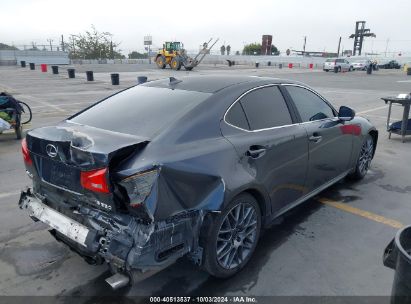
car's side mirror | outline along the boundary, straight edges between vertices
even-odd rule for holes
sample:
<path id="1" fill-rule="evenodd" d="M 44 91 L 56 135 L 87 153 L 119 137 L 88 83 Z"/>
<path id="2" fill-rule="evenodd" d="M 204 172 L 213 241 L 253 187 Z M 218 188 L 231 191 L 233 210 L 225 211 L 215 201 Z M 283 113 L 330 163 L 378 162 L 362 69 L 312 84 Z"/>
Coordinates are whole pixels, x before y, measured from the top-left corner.
<path id="1" fill-rule="evenodd" d="M 354 110 L 350 108 L 345 106 L 341 106 L 338 113 L 338 117 L 340 121 L 348 121 L 352 120 L 355 116 L 355 112 Z"/>

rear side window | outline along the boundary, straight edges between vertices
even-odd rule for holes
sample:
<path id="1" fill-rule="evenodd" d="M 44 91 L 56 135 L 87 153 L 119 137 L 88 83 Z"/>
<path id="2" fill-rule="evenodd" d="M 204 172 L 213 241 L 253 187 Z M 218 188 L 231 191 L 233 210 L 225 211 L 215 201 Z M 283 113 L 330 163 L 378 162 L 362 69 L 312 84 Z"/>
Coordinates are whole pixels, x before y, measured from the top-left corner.
<path id="1" fill-rule="evenodd" d="M 230 109 L 227 113 L 225 118 L 228 123 L 234 126 L 244 129 L 249 130 L 249 126 L 245 114 L 241 105 L 239 102 L 236 102 Z"/>
<path id="2" fill-rule="evenodd" d="M 303 122 L 313 121 L 328 118 L 334 117 L 334 112 L 330 106 L 322 99 L 317 95 L 310 91 L 304 88 L 295 86 L 288 86 L 286 87 L 298 111 Z"/>
<path id="3" fill-rule="evenodd" d="M 251 130 L 256 130 L 292 124 L 292 120 L 288 108 L 282 95 L 278 87 L 276 86 L 271 86 L 252 91 L 241 98 L 241 105 L 242 105 L 249 123 Z"/>
<path id="4" fill-rule="evenodd" d="M 123 133 L 142 136 L 150 138 L 158 132 L 180 118 L 211 95 L 210 93 L 205 93 L 201 92 L 141 86 L 136 86 L 112 96 L 69 119 L 73 122 L 107 130 Z"/>

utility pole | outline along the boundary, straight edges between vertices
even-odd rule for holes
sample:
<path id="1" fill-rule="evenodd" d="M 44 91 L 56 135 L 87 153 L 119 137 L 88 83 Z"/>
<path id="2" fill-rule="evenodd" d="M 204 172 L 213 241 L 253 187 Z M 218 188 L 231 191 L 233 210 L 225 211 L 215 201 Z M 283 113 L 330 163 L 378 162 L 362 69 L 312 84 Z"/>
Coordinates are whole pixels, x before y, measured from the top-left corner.
<path id="1" fill-rule="evenodd" d="M 70 51 L 71 55 L 72 58 L 70 59 L 74 59 L 75 55 L 75 35 L 70 35 L 71 40 L 72 44 L 72 50 Z"/>
<path id="2" fill-rule="evenodd" d="M 53 38 L 52 40 L 51 38 L 46 40 L 49 42 L 50 46 L 50 51 L 53 51 L 52 46 Z"/>
<path id="3" fill-rule="evenodd" d="M 61 46 L 63 53 L 65 50 L 64 38 L 62 34 L 61 37 Z"/>
<path id="4" fill-rule="evenodd" d="M 337 57 L 341 56 L 340 55 L 340 51 L 341 41 L 342 37 L 340 35 L 339 40 L 337 53 Z"/>
<path id="5" fill-rule="evenodd" d="M 389 41 L 391 39 L 387 38 L 386 43 L 385 54 L 385 58 L 387 55 Z"/>
<path id="6" fill-rule="evenodd" d="M 305 56 L 306 44 L 307 36 L 304 36 L 303 52 L 303 56 Z"/>
<path id="7" fill-rule="evenodd" d="M 110 45 L 110 55 L 111 59 L 114 59 L 114 55 L 113 44 L 111 40 Z"/>

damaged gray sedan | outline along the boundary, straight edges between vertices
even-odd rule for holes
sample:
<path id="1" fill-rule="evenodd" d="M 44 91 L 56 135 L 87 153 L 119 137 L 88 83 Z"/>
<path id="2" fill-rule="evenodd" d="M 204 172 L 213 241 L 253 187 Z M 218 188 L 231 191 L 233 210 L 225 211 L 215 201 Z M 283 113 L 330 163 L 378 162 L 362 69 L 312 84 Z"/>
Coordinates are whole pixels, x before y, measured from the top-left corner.
<path id="1" fill-rule="evenodd" d="M 19 203 L 20 207 L 27 210 L 31 217 L 49 225 L 52 235 L 75 251 L 91 264 L 107 263 L 114 276 L 106 279 L 114 289 L 130 284 L 171 264 L 184 255 L 214 276 L 229 277 L 244 267 L 251 257 L 263 228 L 269 226 L 272 220 L 348 175 L 357 179 L 364 177 L 374 155 L 379 132 L 365 119 L 357 116 L 349 107 L 341 107 L 338 112 L 319 94 L 301 83 L 271 78 L 219 76 L 198 76 L 158 80 L 135 86 L 108 97 L 54 126 L 30 130 L 21 144 L 27 173 L 33 179 L 33 188 L 22 192 Z"/>

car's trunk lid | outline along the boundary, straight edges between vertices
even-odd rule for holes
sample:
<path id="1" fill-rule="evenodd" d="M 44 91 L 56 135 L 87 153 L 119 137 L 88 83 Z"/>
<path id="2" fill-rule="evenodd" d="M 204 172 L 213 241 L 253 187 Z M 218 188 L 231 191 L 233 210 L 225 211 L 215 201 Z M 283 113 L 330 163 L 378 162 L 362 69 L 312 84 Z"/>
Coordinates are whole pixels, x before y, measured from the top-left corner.
<path id="1" fill-rule="evenodd" d="M 30 153 L 36 173 L 34 177 L 38 182 L 47 184 L 55 187 L 60 190 L 65 190 L 70 193 L 74 192 L 86 196 L 95 196 L 91 191 L 83 188 L 81 184 L 81 172 L 94 170 L 102 168 L 108 168 L 109 175 L 114 170 L 117 164 L 131 154 L 140 150 L 149 142 L 148 138 L 104 130 L 88 126 L 76 124 L 67 121 L 56 126 L 38 128 L 28 132 L 26 139 L 28 149 Z M 113 197 L 108 198 L 112 207 L 110 210 L 114 209 Z M 96 193 L 97 197 L 101 198 L 101 194 Z"/>

